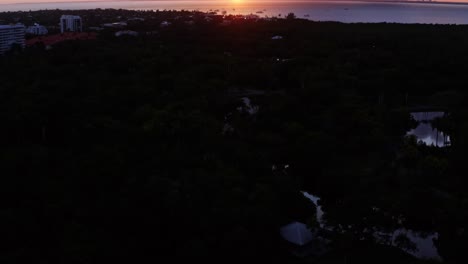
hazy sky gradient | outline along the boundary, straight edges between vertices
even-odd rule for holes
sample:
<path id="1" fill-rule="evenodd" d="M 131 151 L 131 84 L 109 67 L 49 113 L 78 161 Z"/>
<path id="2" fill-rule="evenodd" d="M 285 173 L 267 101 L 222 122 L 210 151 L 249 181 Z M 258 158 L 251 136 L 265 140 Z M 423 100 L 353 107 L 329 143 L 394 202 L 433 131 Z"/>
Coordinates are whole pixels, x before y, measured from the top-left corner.
<path id="1" fill-rule="evenodd" d="M 102 2 L 125 1 L 154 1 L 152 0 L 0 0 L 0 3 L 8 4 L 17 3 L 41 3 L 60 2 L 64 3 L 69 2 Z M 244 3 L 253 2 L 299 2 L 307 2 L 307 0 L 243 0 Z M 153 0 L 156 1 L 191 1 L 195 2 L 198 1 L 221 2 L 233 2 L 233 0 Z M 435 2 L 451 2 L 468 3 L 468 0 L 436 0 L 438 1 L 432 0 Z M 390 1 L 391 3 L 392 0 L 356 0 L 357 1 L 370 1 L 368 2 Z M 322 2 L 327 0 L 310 0 L 310 2 L 318 1 Z M 333 1 L 354 1 L 352 0 L 330 0 Z M 392 1 L 405 1 L 403 0 L 394 0 Z M 408 0 L 411 1 L 419 1 L 417 0 Z"/>
<path id="2" fill-rule="evenodd" d="M 194 2 L 201 1 L 227 3 L 231 3 L 236 2 L 233 0 L 0 0 L 0 4 L 11 4 L 22 3 L 20 4 L 29 3 L 48 3 L 59 2 L 63 3 L 70 2 L 108 2 L 131 1 L 179 1 Z M 246 0 L 242 0 L 243 5 L 251 2 L 308 2 L 308 0 Z M 450 3 L 468 3 L 468 0 L 432 0 L 433 2 Z M 383 2 L 390 1 L 388 2 L 397 1 L 406 1 L 404 0 L 354 0 L 361 2 L 365 1 L 374 2 Z M 332 1 L 348 1 L 352 2 L 353 0 L 329 0 Z M 309 0 L 311 2 L 318 1 L 323 2 L 327 0 Z M 423 0 L 408 0 L 412 2 L 422 1 Z"/>

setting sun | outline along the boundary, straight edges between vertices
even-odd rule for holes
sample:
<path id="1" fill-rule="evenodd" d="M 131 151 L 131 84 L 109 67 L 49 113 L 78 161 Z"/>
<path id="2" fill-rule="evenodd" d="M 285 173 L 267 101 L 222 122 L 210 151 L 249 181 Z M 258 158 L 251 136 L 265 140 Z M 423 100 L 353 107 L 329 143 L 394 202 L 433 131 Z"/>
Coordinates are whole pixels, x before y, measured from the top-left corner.
<path id="1" fill-rule="evenodd" d="M 235 4 L 239 4 L 244 2 L 244 0 L 231 0 L 231 2 Z"/>

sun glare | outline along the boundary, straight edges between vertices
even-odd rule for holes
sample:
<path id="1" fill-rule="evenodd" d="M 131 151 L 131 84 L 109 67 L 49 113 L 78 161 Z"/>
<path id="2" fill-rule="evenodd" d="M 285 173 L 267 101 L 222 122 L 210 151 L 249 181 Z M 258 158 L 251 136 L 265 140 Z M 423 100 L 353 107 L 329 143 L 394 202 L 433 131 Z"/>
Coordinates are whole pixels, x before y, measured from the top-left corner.
<path id="1" fill-rule="evenodd" d="M 235 4 L 239 4 L 244 2 L 244 0 L 231 0 L 231 2 Z"/>

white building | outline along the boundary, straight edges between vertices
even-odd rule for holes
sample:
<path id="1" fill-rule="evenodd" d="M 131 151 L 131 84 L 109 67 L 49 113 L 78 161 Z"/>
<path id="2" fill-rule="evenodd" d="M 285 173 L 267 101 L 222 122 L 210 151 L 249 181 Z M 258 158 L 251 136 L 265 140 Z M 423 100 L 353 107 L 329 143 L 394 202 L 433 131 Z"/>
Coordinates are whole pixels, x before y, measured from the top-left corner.
<path id="1" fill-rule="evenodd" d="M 47 28 L 44 26 L 39 25 L 39 24 L 36 23 L 32 26 L 28 26 L 30 27 L 26 28 L 26 32 L 27 34 L 38 35 L 46 35 L 48 32 Z"/>
<path id="2" fill-rule="evenodd" d="M 62 33 L 71 31 L 72 32 L 82 31 L 82 21 L 81 17 L 72 15 L 62 15 L 60 19 L 60 23 L 61 31 Z"/>
<path id="3" fill-rule="evenodd" d="M 14 25 L 0 25 L 0 54 L 2 54 L 11 49 L 11 48 L 13 44 L 17 44 L 24 48 L 25 44 L 25 29 L 24 25 L 20 24 L 16 24 Z"/>

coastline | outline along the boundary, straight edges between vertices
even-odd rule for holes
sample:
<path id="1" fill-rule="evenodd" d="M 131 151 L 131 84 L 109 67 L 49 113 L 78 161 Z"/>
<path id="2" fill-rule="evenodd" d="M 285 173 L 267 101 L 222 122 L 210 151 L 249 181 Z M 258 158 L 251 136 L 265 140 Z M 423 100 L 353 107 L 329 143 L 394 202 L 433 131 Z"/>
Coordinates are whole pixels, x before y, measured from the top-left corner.
<path id="1" fill-rule="evenodd" d="M 278 17 L 290 13 L 295 13 L 297 17 L 319 22 L 328 21 L 344 23 L 388 23 L 411 24 L 468 25 L 468 3 L 448 2 L 403 1 L 399 0 L 381 1 L 350 0 L 312 1 L 295 0 L 291 1 L 253 1 L 245 4 L 241 3 L 236 4 L 229 1 L 221 1 L 205 0 L 195 1 L 177 0 L 171 1 L 167 0 L 157 1 L 144 0 L 130 1 L 126 0 L 106 1 L 79 1 L 63 2 L 17 3 L 0 3 L 0 13 L 9 12 L 20 12 L 54 10 L 67 10 L 72 11 L 102 9 L 145 10 L 184 10 L 206 12 L 213 11 L 210 9 L 227 10 L 229 15 L 245 15 L 259 13 L 255 11 L 262 10 L 260 17 Z"/>
<path id="2" fill-rule="evenodd" d="M 453 2 L 431 1 L 419 1 L 411 0 L 407 1 L 399 0 L 384 0 L 380 1 L 376 0 L 368 0 L 370 1 L 362 0 L 308 0 L 293 0 L 289 1 L 273 0 L 260 1 L 256 0 L 254 1 L 249 1 L 249 4 L 254 4 L 267 3 L 271 4 L 276 3 L 286 4 L 291 3 L 351 3 L 392 3 L 425 4 L 448 5 L 468 5 L 468 1 L 466 2 Z M 127 2 L 194 2 L 207 3 L 211 2 L 219 4 L 245 5 L 245 3 L 237 4 L 233 4 L 232 1 L 226 0 L 228 1 L 201 0 L 197 1 L 183 0 L 138 0 L 134 1 L 124 0 L 100 0 L 96 1 L 92 0 L 81 0 L 77 1 L 52 1 L 30 2 L 22 2 L 0 3 L 0 5 L 10 5 L 43 4 L 62 4 L 85 3 L 98 3 Z"/>

